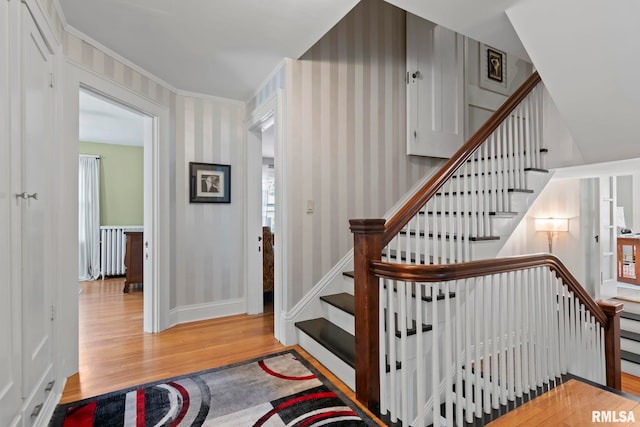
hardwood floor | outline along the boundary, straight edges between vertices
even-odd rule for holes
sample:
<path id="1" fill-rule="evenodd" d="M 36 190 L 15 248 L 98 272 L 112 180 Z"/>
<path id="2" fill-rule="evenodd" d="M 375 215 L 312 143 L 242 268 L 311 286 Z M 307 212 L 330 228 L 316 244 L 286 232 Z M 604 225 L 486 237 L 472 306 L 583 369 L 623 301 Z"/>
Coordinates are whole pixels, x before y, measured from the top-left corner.
<path id="1" fill-rule="evenodd" d="M 147 334 L 143 332 L 143 292 L 134 286 L 129 293 L 122 293 L 124 279 L 109 279 L 82 283 L 82 291 L 79 297 L 79 337 L 80 355 L 79 372 L 68 379 L 61 401 L 66 403 L 140 384 L 251 359 L 287 349 L 273 337 L 273 317 L 272 306 L 265 306 L 265 313 L 257 315 L 240 315 L 179 325 L 157 334 Z M 354 393 L 301 348 L 296 346 L 292 347 L 309 361 L 350 398 L 355 401 Z"/>
<path id="2" fill-rule="evenodd" d="M 267 306 L 265 313 L 258 315 L 241 315 L 179 325 L 157 334 L 142 333 L 142 316 L 143 292 L 135 287 L 127 294 L 122 292 L 124 278 L 82 283 L 79 306 L 80 324 L 79 336 L 80 352 L 80 372 L 69 378 L 60 403 L 74 401 L 131 386 L 250 359 L 286 349 L 273 336 L 273 319 L 272 306 Z M 354 393 L 301 348 L 295 345 L 297 350 L 346 394 L 355 401 Z M 622 382 L 623 391 L 640 397 L 640 378 L 623 373 Z M 568 398 L 558 398 L 554 400 L 564 406 L 577 400 Z M 609 409 L 604 406 L 592 409 Z M 521 411 L 523 417 L 530 413 Z M 640 410 L 637 415 L 640 421 Z"/>

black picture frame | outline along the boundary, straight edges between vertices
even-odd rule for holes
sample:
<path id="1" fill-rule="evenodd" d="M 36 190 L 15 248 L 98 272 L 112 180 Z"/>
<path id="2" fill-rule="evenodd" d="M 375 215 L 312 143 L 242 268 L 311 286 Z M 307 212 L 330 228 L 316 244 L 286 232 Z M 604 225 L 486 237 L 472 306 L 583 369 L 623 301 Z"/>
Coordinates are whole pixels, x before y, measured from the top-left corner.
<path id="1" fill-rule="evenodd" d="M 488 79 L 498 82 L 502 83 L 504 80 L 504 54 L 494 49 L 488 48 L 487 51 L 487 73 Z"/>
<path id="2" fill-rule="evenodd" d="M 190 203 L 231 203 L 231 165 L 189 162 L 190 190 Z"/>

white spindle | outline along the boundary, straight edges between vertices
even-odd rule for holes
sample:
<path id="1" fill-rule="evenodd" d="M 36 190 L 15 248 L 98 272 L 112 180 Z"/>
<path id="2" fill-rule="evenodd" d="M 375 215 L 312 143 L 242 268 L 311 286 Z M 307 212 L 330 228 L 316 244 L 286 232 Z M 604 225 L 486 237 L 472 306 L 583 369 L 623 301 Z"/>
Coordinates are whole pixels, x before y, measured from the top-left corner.
<path id="1" fill-rule="evenodd" d="M 481 379 L 481 361 L 482 355 L 481 351 L 482 339 L 482 327 L 481 329 L 482 317 L 483 287 L 480 284 L 483 278 L 479 277 L 474 280 L 474 291 L 474 339 L 473 366 L 474 377 L 473 381 L 475 385 L 474 401 L 475 415 L 479 419 L 482 415 L 481 394 L 482 390 Z"/>
<path id="2" fill-rule="evenodd" d="M 523 392 L 522 387 L 522 304 L 523 293 L 521 291 L 521 287 L 522 283 L 520 270 L 512 273 L 514 278 L 513 287 L 515 302 L 515 346 L 514 350 L 515 358 L 514 368 L 515 372 L 515 391 L 516 397 L 522 397 Z"/>
<path id="3" fill-rule="evenodd" d="M 523 271 L 522 276 L 521 293 L 523 300 L 522 310 L 523 326 L 522 365 L 522 374 L 523 390 L 526 392 L 531 389 L 531 364 L 532 366 L 531 350 L 535 341 L 535 335 L 531 332 L 535 327 L 530 320 L 530 312 L 535 309 L 531 303 L 530 294 L 530 290 L 533 286 L 530 277 L 533 272 L 531 269 Z"/>
<path id="4" fill-rule="evenodd" d="M 470 423 L 473 419 L 472 375 L 472 371 L 471 367 L 472 363 L 472 323 L 474 314 L 472 310 L 473 308 L 473 300 L 470 292 L 473 281 L 472 279 L 466 279 L 464 284 L 465 298 L 465 306 L 466 308 L 464 312 L 465 316 L 465 362 L 464 366 L 465 378 L 465 409 L 466 421 Z"/>
<path id="5" fill-rule="evenodd" d="M 379 306 L 380 306 L 378 319 L 379 327 L 379 362 L 378 366 L 381 390 L 380 391 L 380 411 L 381 415 L 387 415 L 389 411 L 389 406 L 388 399 L 390 395 L 386 372 L 386 361 L 387 349 L 386 342 L 388 335 L 385 331 L 385 309 L 389 310 L 390 306 L 388 303 L 385 290 L 385 279 L 379 279 Z"/>
<path id="6" fill-rule="evenodd" d="M 445 282 L 438 286 L 442 287 L 441 292 L 444 292 L 444 320 L 445 324 L 444 333 L 444 347 L 445 353 L 443 367 L 444 365 L 445 385 L 445 412 L 448 426 L 452 426 L 453 404 L 452 393 L 453 381 L 451 374 L 451 368 L 453 364 L 453 360 L 452 349 L 453 345 L 451 321 L 452 317 L 450 297 L 450 290 L 451 292 L 450 282 Z M 436 301 L 434 297 L 434 305 L 437 306 Z"/>
<path id="7" fill-rule="evenodd" d="M 500 381 L 498 363 L 503 363 L 500 359 L 500 320 L 499 316 L 500 312 L 503 308 L 500 303 L 500 275 L 492 275 L 490 279 L 492 288 L 492 312 L 492 346 L 491 369 L 492 391 L 492 408 L 498 410 L 499 406 L 500 391 L 499 386 Z"/>
<path id="8" fill-rule="evenodd" d="M 454 292 L 456 292 L 455 305 L 455 332 L 456 344 L 455 348 L 456 368 L 456 383 L 455 387 L 456 409 L 456 418 L 458 426 L 462 425 L 463 419 L 463 384 L 462 369 L 465 362 L 463 359 L 464 350 L 463 343 L 463 322 L 462 317 L 466 318 L 466 314 L 462 307 L 464 284 L 464 280 L 455 282 Z"/>
<path id="9" fill-rule="evenodd" d="M 389 358 L 388 362 L 390 367 L 389 381 L 390 399 L 389 398 L 391 417 L 391 421 L 395 423 L 398 419 L 398 415 L 397 398 L 398 394 L 397 385 L 397 358 L 395 338 L 395 315 L 394 317 L 395 308 L 393 290 L 395 282 L 390 280 L 386 280 L 387 300 L 389 303 L 386 313 L 387 317 L 386 322 L 386 335 L 388 340 L 389 352 Z"/>
<path id="10" fill-rule="evenodd" d="M 418 414 L 417 423 L 418 426 L 425 426 L 425 421 L 423 407 L 426 402 L 426 394 L 425 390 L 427 377 L 425 373 L 425 365 L 419 362 L 423 360 L 424 352 L 423 335 L 421 332 L 421 326 L 423 323 L 423 312 L 421 304 L 423 292 L 422 291 L 422 284 L 416 282 L 415 287 L 415 299 L 417 307 L 415 311 L 416 315 L 416 324 L 420 329 L 416 336 L 416 352 L 415 356 L 417 361 L 416 372 L 417 383 L 416 386 L 416 392 L 417 410 Z"/>
<path id="11" fill-rule="evenodd" d="M 506 405 L 508 400 L 507 371 L 508 355 L 507 346 L 508 341 L 507 337 L 508 307 L 508 275 L 505 273 L 499 275 L 500 281 L 500 305 L 501 309 L 500 318 L 500 378 L 501 390 L 500 401 L 501 405 Z"/>
<path id="12" fill-rule="evenodd" d="M 440 399 L 439 386 L 440 382 L 439 367 L 439 352 L 435 349 L 438 349 L 438 342 L 439 328 L 438 315 L 437 292 L 436 287 L 432 284 L 431 289 L 432 305 L 431 303 L 432 315 L 432 350 L 431 354 L 432 364 L 432 391 L 433 413 L 433 423 L 434 427 L 438 427 L 441 425 L 440 421 Z M 444 375 L 448 375 L 446 371 Z"/>
<path id="13" fill-rule="evenodd" d="M 482 285 L 484 297 L 482 313 L 482 321 L 484 326 L 483 353 L 482 365 L 483 389 L 484 412 L 488 414 L 491 412 L 491 374 L 490 364 L 491 362 L 490 346 L 491 338 L 490 333 L 492 306 L 493 296 L 491 292 L 491 279 L 489 276 L 485 276 L 480 279 L 480 287 Z"/>

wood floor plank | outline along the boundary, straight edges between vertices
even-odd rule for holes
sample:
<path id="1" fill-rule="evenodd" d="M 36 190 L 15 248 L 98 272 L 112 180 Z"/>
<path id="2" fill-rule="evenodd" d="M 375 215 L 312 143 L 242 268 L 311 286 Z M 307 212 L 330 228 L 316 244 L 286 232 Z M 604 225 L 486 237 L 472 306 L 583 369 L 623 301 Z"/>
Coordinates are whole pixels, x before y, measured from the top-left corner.
<path id="1" fill-rule="evenodd" d="M 273 306 L 266 306 L 264 314 L 252 315 L 239 315 L 179 325 L 157 334 L 143 333 L 143 292 L 133 287 L 128 294 L 122 292 L 124 279 L 118 278 L 81 283 L 82 292 L 79 297 L 79 372 L 68 379 L 60 403 L 66 403 L 145 383 L 239 362 L 292 348 L 297 351 L 353 401 L 356 397 L 349 388 L 299 346 L 285 347 L 273 337 Z M 371 413 L 361 406 L 363 410 L 373 417 Z"/>

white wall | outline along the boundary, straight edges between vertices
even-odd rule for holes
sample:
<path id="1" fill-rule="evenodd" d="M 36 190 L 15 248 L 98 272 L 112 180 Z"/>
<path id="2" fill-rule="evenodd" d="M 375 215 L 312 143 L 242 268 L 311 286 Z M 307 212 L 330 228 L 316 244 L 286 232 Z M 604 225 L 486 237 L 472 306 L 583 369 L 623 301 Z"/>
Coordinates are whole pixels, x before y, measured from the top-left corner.
<path id="1" fill-rule="evenodd" d="M 514 232 L 509 238 L 498 256 L 522 255 L 536 253 L 548 253 L 548 245 L 547 232 L 535 232 L 535 218 L 546 218 L 553 217 L 569 219 L 569 232 L 558 232 L 553 241 L 553 252 L 567 267 L 576 278 L 587 288 L 592 286 L 593 275 L 591 271 L 592 260 L 584 255 L 589 252 L 588 246 L 592 241 L 589 231 L 584 229 L 584 217 L 590 206 L 592 214 L 595 200 L 589 190 L 580 179 L 566 179 L 564 180 L 552 180 L 538 197 Z"/>

